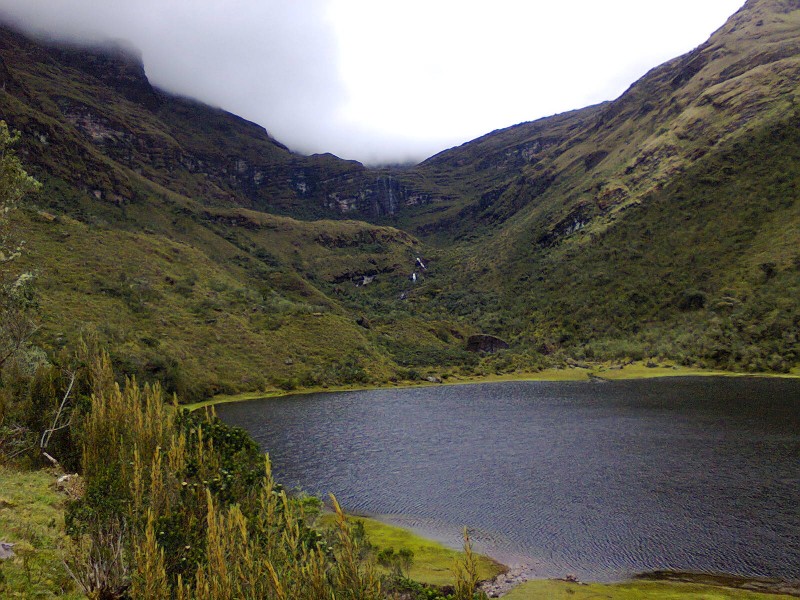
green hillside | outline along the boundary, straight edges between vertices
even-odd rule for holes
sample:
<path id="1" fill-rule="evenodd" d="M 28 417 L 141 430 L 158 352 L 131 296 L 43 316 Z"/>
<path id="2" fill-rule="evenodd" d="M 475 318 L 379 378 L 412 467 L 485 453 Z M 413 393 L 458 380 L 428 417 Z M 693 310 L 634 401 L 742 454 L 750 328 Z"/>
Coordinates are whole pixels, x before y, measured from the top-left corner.
<path id="1" fill-rule="evenodd" d="M 19 157 L 45 187 L 14 215 L 16 235 L 27 243 L 18 267 L 36 272 L 40 327 L 35 344 L 52 353 L 90 332 L 107 343 L 118 370 L 161 382 L 192 401 L 217 393 L 344 384 L 367 384 L 453 373 L 511 372 L 584 361 L 640 359 L 737 370 L 787 372 L 798 366 L 800 223 L 798 214 L 800 49 L 800 4 L 786 0 L 751 0 L 698 49 L 653 69 L 617 100 L 494 132 L 409 168 L 373 169 L 329 155 L 303 156 L 292 152 L 259 126 L 217 109 L 152 88 L 138 56 L 117 46 L 80 48 L 34 39 L 8 28 L 0 28 L 0 117 L 22 133 Z M 467 352 L 466 338 L 475 332 L 499 335 L 511 344 L 509 351 L 487 356 Z"/>
<path id="2" fill-rule="evenodd" d="M 655 68 L 612 101 L 496 131 L 412 166 L 374 169 L 328 154 L 305 156 L 293 152 L 262 127 L 216 108 L 153 88 L 136 51 L 114 44 L 82 47 L 35 38 L 0 23 L 0 481 L 0 592 L 21 597 L 86 597 L 208 598 L 471 598 L 478 577 L 498 572 L 499 565 L 435 546 L 370 521 L 349 524 L 343 513 L 320 518 L 317 501 L 283 491 L 253 439 L 198 407 L 247 392 L 254 396 L 320 388 L 512 378 L 592 379 L 734 372 L 800 373 L 800 0 L 749 0 L 710 40 L 691 52 Z M 580 585 L 569 581 L 531 581 L 516 588 L 507 597 L 763 598 L 759 592 L 719 586 L 755 584 L 716 576 L 685 583 L 677 580 Z M 433 584 L 456 584 L 452 594 L 408 580 L 403 573 Z M 172 392 L 192 407 L 183 411 L 167 402 Z M 52 473 L 16 470 L 54 465 Z M 77 476 L 52 482 L 62 468 Z M 452 575 L 444 571 L 456 555 L 459 566 Z"/>
<path id="3" fill-rule="evenodd" d="M 36 342 L 52 353 L 91 332 L 109 345 L 118 370 L 161 382 L 188 400 L 226 391 L 385 381 L 398 370 L 389 356 L 380 351 L 363 315 L 344 308 L 337 285 L 353 295 L 364 276 L 404 282 L 422 245 L 414 237 L 395 229 L 351 221 L 304 221 L 245 208 L 273 204 L 279 212 L 324 213 L 324 207 L 306 209 L 288 181 L 260 173 L 265 185 L 256 189 L 239 177 L 253 169 L 248 161 L 290 177 L 296 163 L 326 178 L 353 168 L 353 164 L 330 157 L 301 157 L 292 154 L 261 129 L 230 114 L 153 90 L 144 78 L 142 67 L 127 56 L 44 46 L 9 30 L 3 30 L 1 52 L 5 85 L 0 97 L 3 119 L 23 133 L 18 154 L 44 186 L 24 209 L 12 214 L 14 230 L 27 247 L 16 267 L 36 273 L 41 326 Z"/>
<path id="4" fill-rule="evenodd" d="M 700 160 L 660 190 L 652 192 L 625 211 L 623 219 L 599 231 L 576 234 L 551 247 L 541 247 L 536 230 L 520 232 L 517 237 L 493 239 L 479 256 L 508 254 L 495 265 L 476 262 L 472 270 L 480 296 L 494 302 L 490 310 L 466 304 L 462 295 L 443 294 L 440 301 L 462 307 L 475 320 L 502 313 L 504 320 L 486 322 L 516 340 L 519 347 L 532 347 L 551 352 L 561 348 L 576 359 L 664 357 L 686 363 L 734 369 L 788 371 L 798 362 L 800 270 L 800 205 L 797 201 L 800 180 L 796 166 L 800 160 L 799 113 L 724 145 L 717 153 Z M 492 287 L 503 285 L 503 294 L 491 294 Z"/>
<path id="5" fill-rule="evenodd" d="M 800 63 L 800 14 L 796 3 L 779 0 L 751 0 L 706 42 L 693 51 L 653 69 L 614 101 L 498 131 L 426 160 L 415 170 L 427 179 L 458 190 L 459 201 L 439 221 L 419 218 L 428 229 L 440 228 L 463 234 L 477 226 L 504 221 L 517 214 L 520 222 L 513 229 L 540 228 L 543 243 L 551 243 L 571 229 L 610 224 L 625 207 L 668 183 L 700 158 L 716 152 L 729 141 L 792 113 L 798 98 L 798 67 Z M 458 218 L 452 218 L 454 208 L 459 207 Z"/>
<path id="6" fill-rule="evenodd" d="M 518 352 L 564 354 L 576 359 L 668 358 L 680 362 L 733 369 L 787 371 L 798 363 L 798 266 L 800 262 L 798 199 L 798 94 L 800 90 L 800 6 L 795 2 L 752 0 L 702 47 L 652 70 L 616 101 L 496 132 L 428 160 L 417 168 L 436 180 L 452 174 L 451 185 L 466 191 L 436 219 L 428 209 L 408 217 L 422 232 L 434 232 L 432 240 L 452 240 L 448 281 L 438 285 L 437 304 L 488 331 L 509 337 Z"/>

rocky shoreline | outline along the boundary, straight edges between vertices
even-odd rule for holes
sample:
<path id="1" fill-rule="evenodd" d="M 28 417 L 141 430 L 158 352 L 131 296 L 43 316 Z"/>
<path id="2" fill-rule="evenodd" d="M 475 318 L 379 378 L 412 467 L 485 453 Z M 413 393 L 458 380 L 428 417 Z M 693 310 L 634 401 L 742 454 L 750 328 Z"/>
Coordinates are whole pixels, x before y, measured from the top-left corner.
<path id="1" fill-rule="evenodd" d="M 481 582 L 479 588 L 490 598 L 498 598 L 502 596 L 518 585 L 530 579 L 529 572 L 525 567 L 518 567 L 510 569 L 491 580 Z"/>
<path id="2" fill-rule="evenodd" d="M 528 581 L 535 579 L 529 567 L 521 566 L 512 568 L 492 579 L 480 583 L 479 590 L 485 593 L 488 598 L 500 598 L 517 586 Z M 575 574 L 568 574 L 561 578 L 555 578 L 552 580 L 573 583 L 577 585 L 586 585 L 579 580 Z"/>

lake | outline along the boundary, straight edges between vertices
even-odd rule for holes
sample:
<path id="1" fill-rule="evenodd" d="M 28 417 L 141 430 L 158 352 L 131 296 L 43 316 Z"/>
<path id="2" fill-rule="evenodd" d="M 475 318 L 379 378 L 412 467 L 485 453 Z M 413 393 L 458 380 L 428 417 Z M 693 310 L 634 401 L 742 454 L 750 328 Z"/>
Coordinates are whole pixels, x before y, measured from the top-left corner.
<path id="1" fill-rule="evenodd" d="M 480 549 L 507 563 L 525 565 L 536 578 L 574 574 L 584 580 L 609 581 L 651 569 L 672 569 L 800 579 L 800 381 L 791 379 L 697 377 L 611 382 L 515 382 L 318 394 L 219 405 L 217 414 L 228 423 L 246 428 L 271 456 L 276 478 L 288 487 L 324 496 L 332 492 L 347 511 L 376 515 L 455 545 L 462 525 L 474 530 Z"/>

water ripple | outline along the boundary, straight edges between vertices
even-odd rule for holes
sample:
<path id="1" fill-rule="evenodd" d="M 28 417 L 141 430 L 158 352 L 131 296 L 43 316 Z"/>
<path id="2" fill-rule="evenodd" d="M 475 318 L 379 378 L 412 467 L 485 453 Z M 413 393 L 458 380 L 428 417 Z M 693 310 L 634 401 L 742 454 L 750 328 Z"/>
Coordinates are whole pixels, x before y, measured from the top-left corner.
<path id="1" fill-rule="evenodd" d="M 800 382 L 788 380 L 700 378 L 620 382 L 606 384 L 527 382 L 327 394 L 219 406 L 218 414 L 228 422 L 247 428 L 272 457 L 278 479 L 290 486 L 323 496 L 332 491 L 348 510 L 378 515 L 458 547 L 462 525 L 472 528 L 478 547 L 508 564 L 527 565 L 535 576 L 561 576 L 569 571 L 587 580 L 613 580 L 639 571 L 665 568 L 799 579 L 800 570 Z"/>

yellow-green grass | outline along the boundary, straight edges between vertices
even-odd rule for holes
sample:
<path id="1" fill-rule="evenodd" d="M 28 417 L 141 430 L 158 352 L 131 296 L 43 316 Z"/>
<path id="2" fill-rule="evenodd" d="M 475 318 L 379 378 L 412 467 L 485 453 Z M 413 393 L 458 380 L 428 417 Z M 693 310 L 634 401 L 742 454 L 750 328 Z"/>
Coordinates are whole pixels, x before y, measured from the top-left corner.
<path id="1" fill-rule="evenodd" d="M 618 600 L 682 600 L 686 599 L 703 600 L 791 600 L 793 596 L 761 593 L 738 589 L 687 583 L 639 582 L 630 582 L 610 584 L 594 584 L 582 585 L 562 581 L 542 580 L 528 581 L 517 587 L 505 596 L 505 600 Z"/>
<path id="2" fill-rule="evenodd" d="M 453 568 L 457 561 L 463 561 L 464 552 L 450 549 L 440 543 L 422 537 L 406 529 L 384 523 L 374 519 L 362 517 L 350 517 L 350 521 L 363 523 L 366 534 L 376 553 L 384 549 L 392 548 L 396 552 L 402 549 L 407 549 L 413 551 L 413 563 L 408 575 L 412 579 L 419 582 L 439 586 L 452 585 L 454 581 Z M 485 556 L 478 555 L 478 573 L 482 580 L 491 579 L 505 570 L 504 566 Z M 333 515 L 324 515 L 321 520 L 321 525 L 330 525 L 333 521 Z"/>
<path id="3" fill-rule="evenodd" d="M 40 345 L 53 348 L 77 337 L 82 328 L 96 329 L 101 341 L 108 344 L 123 370 L 140 376 L 169 364 L 175 364 L 169 376 L 180 396 L 196 399 L 219 391 L 251 391 L 286 382 L 294 386 L 311 375 L 323 380 L 335 377 L 325 370 L 346 357 L 359 362 L 369 380 L 387 380 L 392 374 L 391 362 L 376 351 L 369 332 L 288 267 L 265 267 L 259 278 L 238 263 L 242 250 L 192 221 L 187 235 L 133 232 L 105 227 L 90 227 L 63 215 L 51 221 L 37 213 L 18 211 L 17 224 L 24 233 L 28 249 L 20 260 L 20 268 L 37 272 L 37 291 L 41 306 Z M 304 224 L 298 221 L 294 230 L 264 232 L 260 243 L 275 251 L 273 240 L 290 247 L 295 235 L 305 236 Z M 308 251 L 310 261 L 337 251 L 317 245 Z M 328 228 L 339 236 L 351 235 L 356 226 L 349 223 L 341 228 Z"/>
<path id="4" fill-rule="evenodd" d="M 222 394 L 216 395 L 209 399 L 204 401 L 186 404 L 180 406 L 191 411 L 216 405 L 255 400 L 286 397 L 296 395 L 302 395 L 327 392 L 356 391 L 360 391 L 374 389 L 386 389 L 388 386 L 374 385 L 354 385 L 326 386 L 319 386 L 305 387 L 294 390 L 288 391 L 277 389 L 271 389 L 263 391 L 232 394 Z"/>
<path id="5" fill-rule="evenodd" d="M 688 367 L 673 364 L 667 361 L 661 362 L 656 366 L 647 367 L 648 361 L 638 361 L 625 365 L 621 368 L 612 368 L 612 364 L 591 365 L 590 373 L 595 376 L 607 379 L 619 380 L 664 377 L 701 377 L 705 376 L 726 377 L 757 377 L 780 378 L 797 378 L 800 372 L 780 373 L 764 373 L 738 372 Z"/>
<path id="6" fill-rule="evenodd" d="M 250 392 L 235 394 L 220 394 L 204 401 L 182 405 L 182 407 L 191 410 L 222 404 L 253 400 L 319 393 L 405 388 L 430 387 L 442 385 L 459 385 L 511 381 L 561 381 L 588 380 L 586 373 L 575 370 L 561 370 L 553 369 L 539 373 L 523 374 L 492 375 L 484 376 L 452 377 L 442 384 L 425 381 L 404 381 L 388 385 L 384 384 L 344 385 L 323 387 L 319 386 L 310 387 L 287 391 L 275 389 L 258 392 Z"/>
<path id="7" fill-rule="evenodd" d="M 473 376 L 453 375 L 441 384 L 424 381 L 405 381 L 390 385 L 355 385 L 301 388 L 289 392 L 275 389 L 258 392 L 251 392 L 236 394 L 221 394 L 204 401 L 183 405 L 183 407 L 192 410 L 213 405 L 302 394 L 380 389 L 445 385 L 461 385 L 500 382 L 527 381 L 587 381 L 593 377 L 611 380 L 624 380 L 669 377 L 759 377 L 800 378 L 800 369 L 796 369 L 787 374 L 763 373 L 748 373 L 703 369 L 662 363 L 655 367 L 647 367 L 645 362 L 636 362 L 620 366 L 609 363 L 590 363 L 587 368 L 572 367 L 548 369 L 536 372 L 517 372 L 497 375 Z"/>
<path id="8" fill-rule="evenodd" d="M 0 598 L 61 598 L 74 599 L 86 597 L 77 591 L 74 582 L 67 572 L 62 561 L 63 553 L 62 548 L 67 540 L 64 530 L 64 506 L 65 498 L 53 488 L 56 477 L 52 471 L 18 471 L 0 467 L 0 541 L 13 543 L 16 557 L 0 562 Z"/>

